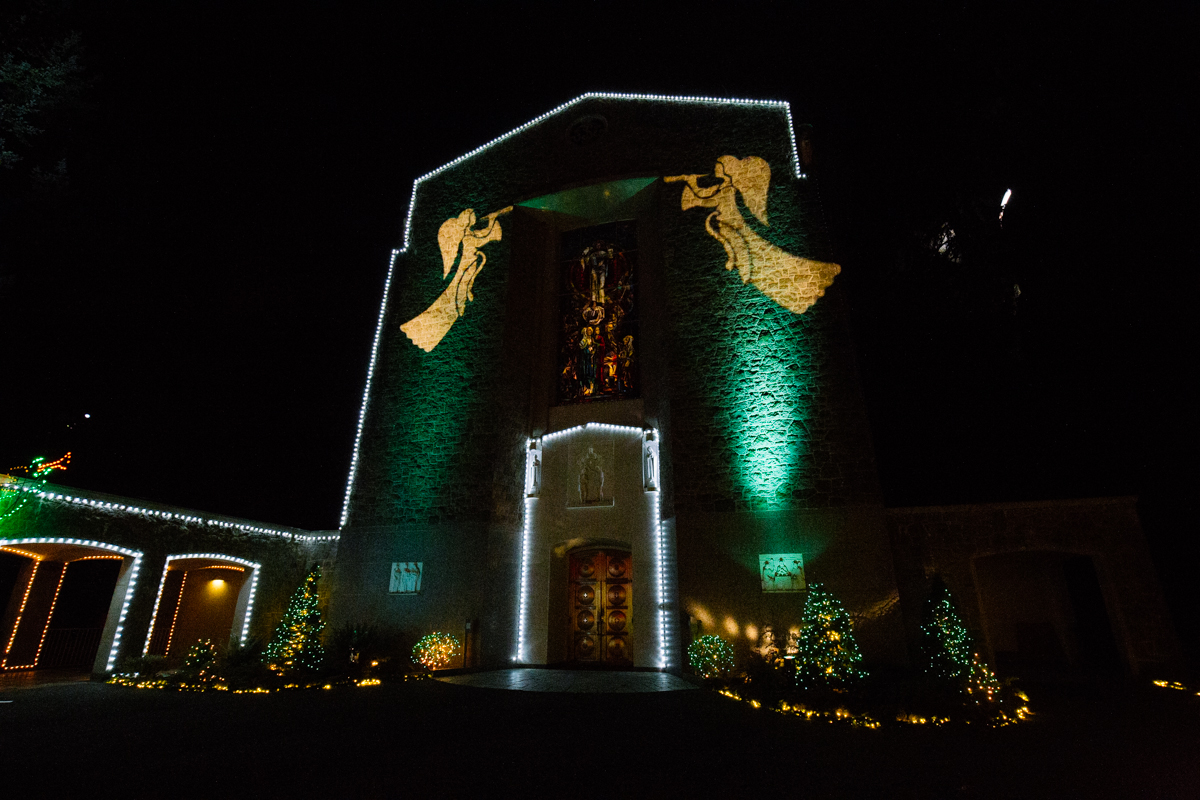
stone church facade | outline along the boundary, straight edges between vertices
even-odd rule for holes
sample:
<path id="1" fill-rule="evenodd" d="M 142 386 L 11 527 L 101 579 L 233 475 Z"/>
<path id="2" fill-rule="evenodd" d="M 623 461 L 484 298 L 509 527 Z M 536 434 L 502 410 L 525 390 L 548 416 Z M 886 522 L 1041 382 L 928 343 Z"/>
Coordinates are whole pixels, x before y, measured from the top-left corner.
<path id="1" fill-rule="evenodd" d="M 556 665 L 682 671 L 688 641 L 711 632 L 734 641 L 742 662 L 766 642 L 782 648 L 798 626 L 808 585 L 820 583 L 848 607 L 868 667 L 910 663 L 922 601 L 935 574 L 945 577 L 993 662 L 1012 671 L 1074 669 L 1098 659 L 1134 675 L 1176 667 L 1178 653 L 1131 499 L 910 509 L 884 508 L 836 260 L 825 227 L 808 131 L 794 127 L 787 103 L 593 94 L 578 98 L 415 181 L 401 247 L 388 267 L 339 532 L 295 531 L 160 507 L 133 511 L 119 498 L 41 492 L 25 516 L 3 530 L 5 558 L 18 558 L 2 633 L 23 662 L 51 625 L 50 589 L 36 582 L 37 563 L 99 557 L 123 558 L 94 671 L 112 667 L 124 648 L 167 653 L 162 627 L 190 607 L 200 630 L 205 606 L 186 600 L 185 586 L 224 569 L 238 578 L 219 614 L 231 638 L 268 635 L 297 579 L 312 562 L 324 565 L 330 630 L 352 622 L 401 631 L 411 639 L 436 630 L 453 633 L 466 643 L 458 666 Z M 20 632 L 21 613 L 33 595 L 47 619 Z"/>
<path id="2" fill-rule="evenodd" d="M 1158 596 L 1135 516 L 1118 514 L 1121 545 L 1073 548 L 1068 539 L 1093 535 L 1057 521 L 1043 537 L 1012 538 L 999 547 L 968 522 L 954 547 L 914 533 L 931 514 L 884 509 L 835 263 L 824 224 L 807 131 L 796 131 L 786 103 L 587 94 L 418 180 L 383 302 L 338 549 L 336 617 L 423 631 L 439 629 L 467 637 L 467 665 L 568 664 L 680 670 L 687 641 L 704 632 L 734 639 L 743 657 L 772 634 L 780 647 L 798 624 L 807 583 L 820 582 L 848 606 L 867 661 L 888 666 L 906 663 L 921 599 L 933 574 L 948 571 L 973 625 L 1005 655 L 1016 645 L 1007 612 L 976 591 L 972 559 L 1031 548 L 1087 555 L 1110 619 L 1122 617 L 1126 595 Z M 1149 637 L 1127 636 L 1114 624 L 1123 663 L 1131 671 L 1173 660 L 1168 627 Z M 1041 651 L 1071 658 L 1073 611 L 1039 622 Z M 396 569 L 420 570 L 420 589 L 397 590 Z M 1165 620 L 1160 599 L 1141 606 L 1141 620 Z M 940 517 L 972 520 L 977 510 L 943 510 Z M 1133 570 L 1129 581 L 1108 577 Z"/>

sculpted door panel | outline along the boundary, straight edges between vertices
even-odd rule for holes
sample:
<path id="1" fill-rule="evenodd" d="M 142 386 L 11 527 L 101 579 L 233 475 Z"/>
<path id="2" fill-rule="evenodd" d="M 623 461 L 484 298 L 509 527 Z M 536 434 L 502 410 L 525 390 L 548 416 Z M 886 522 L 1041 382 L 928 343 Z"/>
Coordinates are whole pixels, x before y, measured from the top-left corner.
<path id="1" fill-rule="evenodd" d="M 631 561 L 629 552 L 598 550 L 588 550 L 571 553 L 568 597 L 571 631 L 571 660 L 576 662 L 620 666 L 632 666 L 630 637 L 632 632 L 631 595 Z"/>

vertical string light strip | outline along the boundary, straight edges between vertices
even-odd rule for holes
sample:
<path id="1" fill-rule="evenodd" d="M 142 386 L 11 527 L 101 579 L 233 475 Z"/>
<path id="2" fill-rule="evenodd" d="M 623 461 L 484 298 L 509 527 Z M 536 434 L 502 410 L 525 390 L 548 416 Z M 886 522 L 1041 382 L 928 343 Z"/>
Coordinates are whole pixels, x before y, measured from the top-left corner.
<path id="1" fill-rule="evenodd" d="M 531 518 L 533 503 L 537 498 L 531 496 L 533 488 L 531 471 L 526 467 L 524 487 L 524 515 L 521 542 L 520 572 L 516 653 L 513 658 L 514 662 L 525 663 L 525 641 L 530 540 L 531 536 Z M 532 439 L 527 439 L 525 449 L 526 454 L 536 442 Z"/>
<path id="2" fill-rule="evenodd" d="M 151 618 L 151 623 L 146 638 L 143 650 L 143 656 L 147 655 L 153 635 L 170 563 L 175 560 L 192 559 L 211 559 L 239 565 L 252 570 L 250 578 L 251 584 L 242 630 L 240 636 L 240 643 L 244 645 L 249 635 L 249 627 L 254 603 L 261 564 L 236 557 L 213 553 L 192 553 L 166 556 L 164 566 Z M 175 611 L 177 616 L 183 593 L 183 588 L 181 584 L 179 599 Z M 170 633 L 168 639 L 168 653 L 170 644 Z M 174 627 L 174 618 L 172 624 L 172 632 Z M 186 572 L 183 581 L 186 582 Z"/>
<path id="3" fill-rule="evenodd" d="M 13 627 L 9 640 L 6 645 L 3 658 L 0 662 L 0 669 L 8 669 L 7 660 L 15 639 L 36 575 L 42 560 L 40 556 L 33 555 L 34 561 L 34 565 L 21 602 Z M 5 550 L 11 550 L 6 547 Z"/>
<path id="4" fill-rule="evenodd" d="M 187 573 L 185 570 L 180 583 L 180 587 L 172 617 L 171 625 L 169 629 L 166 646 L 164 652 L 164 656 L 169 656 L 173 638 L 173 634 L 176 627 L 178 615 L 182 602 L 186 585 Z"/>
<path id="5" fill-rule="evenodd" d="M 665 549 L 665 543 L 661 519 L 661 480 L 657 486 L 649 491 L 652 499 L 652 517 L 656 548 L 656 564 L 659 638 L 659 667 L 663 669 L 668 668 L 667 622 L 666 618 L 667 604 L 667 583 Z M 657 429 L 651 429 L 655 440 L 661 442 Z"/>
<path id="6" fill-rule="evenodd" d="M 139 552 L 134 556 L 134 560 L 131 570 L 129 582 L 119 615 L 112 645 L 106 663 L 106 672 L 111 672 L 114 668 L 119 653 L 124 624 L 140 571 L 143 554 Z"/>
<path id="7" fill-rule="evenodd" d="M 244 646 L 249 636 L 250 626 L 252 611 L 255 600 L 259 575 L 259 565 L 255 564 L 251 576 L 251 585 L 248 597 L 248 602 L 246 611 L 243 622 L 242 630 L 240 634 L 240 645 Z"/>
<path id="8" fill-rule="evenodd" d="M 44 627 L 35 654 L 33 662 L 31 666 L 36 667 L 40 659 L 40 655 L 44 646 L 44 642 L 51 623 L 61 589 L 69 564 L 64 563 L 56 587 Z"/>
<path id="9" fill-rule="evenodd" d="M 358 466 L 364 424 L 376 366 L 387 306 L 396 258 L 402 251 L 393 249 L 390 259 L 382 298 L 377 319 L 377 324 L 368 367 L 367 378 L 360 410 L 348 479 L 344 496 L 342 513 L 340 519 L 339 528 L 344 528 L 348 520 L 349 504 Z M 411 205 L 409 213 L 411 219 Z M 407 248 L 407 235 L 405 250 Z"/>

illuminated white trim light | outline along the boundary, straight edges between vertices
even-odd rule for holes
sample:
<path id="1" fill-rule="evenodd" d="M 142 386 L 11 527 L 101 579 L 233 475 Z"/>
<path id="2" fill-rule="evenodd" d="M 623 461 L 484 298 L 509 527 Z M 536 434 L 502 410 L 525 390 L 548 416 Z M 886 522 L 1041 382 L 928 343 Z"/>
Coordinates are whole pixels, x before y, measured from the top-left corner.
<path id="1" fill-rule="evenodd" d="M 125 620 L 137 581 L 143 556 L 142 552 L 102 542 L 60 537 L 31 537 L 5 540 L 5 545 L 28 544 L 70 544 L 108 550 L 134 559 L 130 569 L 128 585 L 117 622 L 113 641 L 107 660 L 106 672 L 112 670 L 118 654 Z"/>
<path id="2" fill-rule="evenodd" d="M 236 557 L 213 553 L 191 553 L 166 556 L 163 571 L 160 581 L 143 650 L 143 656 L 147 656 L 157 621 L 159 609 L 171 560 L 189 559 L 213 559 L 238 564 L 251 569 L 251 586 L 243 626 L 240 637 L 240 644 L 245 644 L 249 634 L 249 626 L 256 593 L 259 571 L 262 564 Z M 181 603 L 183 590 L 182 585 L 176 609 L 176 614 Z"/>
<path id="3" fill-rule="evenodd" d="M 668 657 L 666 603 L 667 588 L 666 584 L 667 580 L 665 565 L 665 541 L 661 521 L 661 489 L 657 487 L 647 490 L 653 501 L 653 520 L 656 549 L 656 561 L 659 643 L 659 667 L 665 669 L 669 666 Z M 655 440 L 659 440 L 658 429 L 651 429 Z"/>
<path id="4" fill-rule="evenodd" d="M 339 528 L 344 528 L 348 521 L 349 503 L 356 475 L 367 408 L 373 380 L 383 328 L 396 258 L 401 251 L 393 249 L 391 255 L 382 298 L 380 306 L 375 334 L 368 366 L 368 373 L 359 415 L 350 468 L 344 498 Z"/>
<path id="5" fill-rule="evenodd" d="M 784 112 L 787 122 L 791 146 L 793 172 L 799 180 L 807 177 L 800 169 L 793 122 L 789 101 L 759 100 L 732 98 L 717 98 L 701 96 L 672 96 L 622 93 L 590 92 L 579 96 L 547 112 L 453 160 L 415 179 L 405 224 L 404 243 L 399 253 L 407 252 L 410 242 L 411 224 L 416 201 L 417 191 L 421 183 L 504 141 L 585 100 L 598 99 L 632 100 L 684 104 L 731 105 L 776 108 Z"/>
<path id="6" fill-rule="evenodd" d="M 524 501 L 524 514 L 521 543 L 521 552 L 519 590 L 517 644 L 513 662 L 525 663 L 525 628 L 527 609 L 528 574 L 529 566 L 529 551 L 531 535 L 531 519 L 533 503 L 538 497 L 531 496 L 532 488 L 532 473 L 528 468 L 525 472 Z M 537 442 L 533 439 L 528 439 L 525 449 L 527 453 Z"/>
<path id="7" fill-rule="evenodd" d="M 184 523 L 203 524 L 250 533 L 257 533 L 310 542 L 338 541 L 339 535 L 316 536 L 296 533 L 282 529 L 259 526 L 191 514 L 151 509 L 137 506 L 87 498 L 63 493 L 39 490 L 22 486 L 21 491 L 31 492 L 41 499 L 66 502 L 108 511 L 130 513 Z"/>
<path id="8" fill-rule="evenodd" d="M 482 152 L 584 101 L 592 99 L 627 100 L 683 104 L 728 105 L 773 108 L 782 110 L 786 119 L 790 143 L 793 172 L 797 179 L 807 179 L 807 175 L 801 171 L 797 148 L 794 123 L 789 102 L 785 101 L 735 98 L 718 98 L 703 96 L 676 96 L 624 93 L 588 92 L 560 105 L 415 179 L 405 220 L 402 248 L 392 250 L 383 294 L 360 412 L 339 527 L 343 529 L 347 525 L 349 502 L 356 476 L 363 428 L 375 368 L 395 262 L 398 255 L 407 253 L 411 240 L 411 227 L 418 191 L 422 183 Z"/>
<path id="9" fill-rule="evenodd" d="M 667 601 L 666 541 L 661 522 L 661 492 L 659 488 L 645 490 L 651 497 L 655 552 L 656 590 L 658 613 L 658 667 L 664 669 L 670 666 L 668 654 Z M 524 663 L 525 654 L 526 620 L 528 605 L 530 543 L 531 539 L 531 520 L 533 504 L 538 498 L 531 495 L 531 472 L 527 469 L 525 473 L 525 511 L 522 531 L 516 652 L 512 661 Z M 543 435 L 541 445 L 570 434 L 587 430 L 620 432 L 638 434 L 644 441 L 647 435 L 652 435 L 656 441 L 660 440 L 659 430 L 653 428 L 645 429 L 637 427 L 591 422 Z M 528 439 L 524 448 L 527 453 L 538 441 L 533 439 Z"/>

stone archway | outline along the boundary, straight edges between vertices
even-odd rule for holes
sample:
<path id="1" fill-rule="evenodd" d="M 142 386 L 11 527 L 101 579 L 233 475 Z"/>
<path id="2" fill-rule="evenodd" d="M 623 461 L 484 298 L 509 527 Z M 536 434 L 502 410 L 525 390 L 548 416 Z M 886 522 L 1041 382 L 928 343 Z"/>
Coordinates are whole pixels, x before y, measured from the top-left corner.
<path id="1" fill-rule="evenodd" d="M 180 660 L 198 640 L 210 640 L 222 651 L 232 642 L 244 643 L 247 636 L 261 564 L 210 552 L 167 556 L 161 577 L 151 622 L 142 655 L 156 655 Z"/>
<path id="2" fill-rule="evenodd" d="M 1085 554 L 1046 550 L 990 554 L 973 560 L 974 578 L 979 601 L 980 620 L 991 660 L 1000 675 L 1052 679 L 1119 673 L 1122 667 L 1114 630 L 1092 556 Z"/>
<path id="3" fill-rule="evenodd" d="M 125 619 L 140 569 L 143 553 L 107 543 L 58 537 L 31 537 L 2 540 L 0 552 L 21 559 L 8 597 L 0 627 L 0 671 L 60 668 L 82 672 L 102 673 L 113 669 L 120 649 Z"/>

